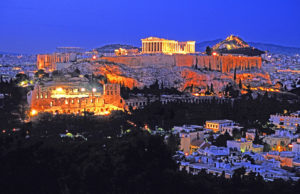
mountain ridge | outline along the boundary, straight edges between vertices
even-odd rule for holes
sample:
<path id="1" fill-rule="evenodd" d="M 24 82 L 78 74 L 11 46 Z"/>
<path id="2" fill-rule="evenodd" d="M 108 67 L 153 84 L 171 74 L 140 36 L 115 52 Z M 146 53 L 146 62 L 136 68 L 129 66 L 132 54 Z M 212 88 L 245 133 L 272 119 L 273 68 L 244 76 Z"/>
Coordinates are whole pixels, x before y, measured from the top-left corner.
<path id="1" fill-rule="evenodd" d="M 258 49 L 272 53 L 277 54 L 282 54 L 291 55 L 300 54 L 300 47 L 296 47 L 284 46 L 276 44 L 268 43 L 252 42 L 248 42 L 249 45 Z M 212 47 L 224 39 L 214 39 L 216 40 L 205 41 L 201 41 L 197 43 L 196 42 L 195 48 L 196 46 L 196 51 L 200 52 L 204 52 L 207 46 L 208 46 Z"/>

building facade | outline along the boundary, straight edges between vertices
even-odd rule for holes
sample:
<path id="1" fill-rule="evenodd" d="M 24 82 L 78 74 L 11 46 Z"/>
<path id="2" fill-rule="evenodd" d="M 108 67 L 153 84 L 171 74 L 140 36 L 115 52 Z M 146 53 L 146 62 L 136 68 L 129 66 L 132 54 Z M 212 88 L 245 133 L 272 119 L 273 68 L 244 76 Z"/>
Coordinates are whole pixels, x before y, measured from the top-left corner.
<path id="1" fill-rule="evenodd" d="M 298 127 L 300 126 L 300 116 L 299 111 L 296 112 L 289 115 L 282 115 L 278 114 L 274 115 L 271 115 L 269 121 L 276 126 L 277 128 L 289 130 L 293 132 L 296 132 Z"/>
<path id="2" fill-rule="evenodd" d="M 41 54 L 37 55 L 37 69 L 43 69 L 48 72 L 53 72 L 51 71 L 57 70 L 57 65 L 60 64 L 68 63 L 71 61 L 75 61 L 76 59 L 76 54 L 74 53 L 55 53 L 53 54 Z"/>
<path id="3" fill-rule="evenodd" d="M 101 87 L 91 87 L 87 84 L 80 82 L 73 81 L 63 82 L 54 81 L 50 82 L 47 82 L 43 84 L 37 84 L 34 89 L 31 93 L 30 98 L 31 116 L 34 116 L 41 112 L 48 112 L 54 114 L 81 114 L 85 112 L 93 113 L 96 115 L 108 115 L 113 110 L 123 110 L 124 102 L 120 95 L 120 86 L 115 84 L 106 84 Z"/>
<path id="4" fill-rule="evenodd" d="M 244 139 L 243 139 L 239 141 L 231 140 L 227 140 L 227 148 L 235 149 L 241 152 L 250 151 L 252 151 L 252 145 L 253 145 L 252 141 L 248 141 Z"/>
<path id="5" fill-rule="evenodd" d="M 115 50 L 115 55 L 118 56 L 124 56 L 133 55 L 137 55 L 139 53 L 138 49 L 128 49 L 120 48 Z"/>
<path id="6" fill-rule="evenodd" d="M 234 126 L 234 122 L 231 120 L 213 120 L 209 121 L 206 121 L 205 126 L 206 129 L 210 129 L 214 131 L 212 132 L 216 132 L 214 133 L 222 131 L 222 129 L 223 127 Z"/>
<path id="7" fill-rule="evenodd" d="M 180 54 L 195 53 L 195 41 L 177 42 L 179 41 L 173 40 L 169 40 L 161 38 L 153 37 L 147 37 L 149 38 L 142 39 L 142 53 L 146 54 L 153 53 L 173 54 Z"/>

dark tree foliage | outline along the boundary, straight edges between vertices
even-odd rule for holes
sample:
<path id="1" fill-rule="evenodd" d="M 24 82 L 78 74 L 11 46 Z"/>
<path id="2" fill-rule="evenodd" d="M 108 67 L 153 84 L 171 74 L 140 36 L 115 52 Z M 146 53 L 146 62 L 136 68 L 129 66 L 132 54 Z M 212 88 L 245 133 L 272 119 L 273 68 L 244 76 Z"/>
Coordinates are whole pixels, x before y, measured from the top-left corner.
<path id="1" fill-rule="evenodd" d="M 228 132 L 225 132 L 225 133 L 218 136 L 215 141 L 211 142 L 213 143 L 213 145 L 220 147 L 227 147 L 227 141 L 229 140 L 233 140 L 233 137 L 230 136 Z"/>
<path id="2" fill-rule="evenodd" d="M 255 99 L 250 98 L 246 95 L 238 99 L 236 99 L 232 102 L 230 101 L 222 103 L 219 103 L 214 100 L 208 101 L 204 101 L 198 104 L 181 103 L 179 102 L 162 105 L 161 103 L 157 102 L 147 106 L 143 109 L 134 110 L 131 116 L 131 120 L 135 122 L 139 126 L 143 126 L 147 123 L 153 130 L 157 125 L 167 130 L 171 129 L 175 125 L 182 125 L 187 123 L 192 124 L 203 124 L 206 120 L 223 119 L 230 119 L 236 121 L 246 128 L 258 128 L 263 132 L 271 133 L 272 131 L 270 127 L 264 128 L 261 126 L 268 121 L 270 114 L 282 113 L 284 109 L 295 111 L 300 109 L 300 104 L 298 103 L 291 104 L 287 101 L 280 101 L 273 97 L 264 97 L 260 96 Z"/>
<path id="3" fill-rule="evenodd" d="M 211 54 L 212 56 L 212 50 L 208 45 L 206 48 L 206 54 L 210 56 Z"/>
<path id="4" fill-rule="evenodd" d="M 5 102 L 4 107 L 0 109 L 1 129 L 5 129 L 5 133 L 0 133 L 0 179 L 1 193 L 62 193 L 66 194 L 75 193 L 214 193 L 300 193 L 300 181 L 296 182 L 279 180 L 272 182 L 265 182 L 259 174 L 253 173 L 245 174 L 245 169 L 237 169 L 231 179 L 225 179 L 225 172 L 219 177 L 207 173 L 203 170 L 196 176 L 178 170 L 178 165 L 172 158 L 179 142 L 177 136 L 171 136 L 166 140 L 163 136 L 150 134 L 141 128 L 147 123 L 152 130 L 157 126 L 170 130 L 174 125 L 193 124 L 202 124 L 205 120 L 218 119 L 232 119 L 247 127 L 255 127 L 259 130 L 263 130 L 262 124 L 266 123 L 270 114 L 279 113 L 286 109 L 292 111 L 300 109 L 300 103 L 291 104 L 286 100 L 279 101 L 275 98 L 266 96 L 253 99 L 246 96 L 233 102 L 219 103 L 215 100 L 203 102 L 199 104 L 177 103 L 163 105 L 159 102 L 150 105 L 141 110 L 131 110 L 132 114 L 128 115 L 122 112 L 114 112 L 108 117 L 100 117 L 87 114 L 83 116 L 41 114 L 29 123 L 17 122 L 19 118 L 12 117 L 17 113 L 22 115 L 20 108 L 24 102 L 28 88 L 18 88 L 14 82 L 9 83 L 1 82 L 0 92 L 5 93 Z M 231 138 L 228 133 L 216 139 L 216 143 L 224 146 L 226 140 Z M 21 129 L 18 132 L 12 129 L 17 126 Z M 73 134 L 72 136 L 64 137 L 67 133 Z M 158 88 L 153 86 L 153 90 Z"/>

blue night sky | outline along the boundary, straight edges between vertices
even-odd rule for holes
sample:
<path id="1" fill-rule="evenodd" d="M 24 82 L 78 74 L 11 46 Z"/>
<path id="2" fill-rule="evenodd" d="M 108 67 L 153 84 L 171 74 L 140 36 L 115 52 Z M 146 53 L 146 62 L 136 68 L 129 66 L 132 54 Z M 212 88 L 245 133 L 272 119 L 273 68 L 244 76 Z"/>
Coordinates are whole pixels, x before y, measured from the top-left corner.
<path id="1" fill-rule="evenodd" d="M 149 36 L 155 36 L 183 41 L 188 40 L 204 41 L 220 38 L 224 39 L 227 35 L 234 34 L 240 36 L 246 41 L 270 43 L 288 46 L 300 47 L 300 0 L 294 0 L 212 0 L 96 0 L 2 0 L 0 4 L 0 51 L 31 53 L 54 51 L 57 46 L 77 46 L 89 49 L 112 43 L 130 44 L 140 46 L 140 39 Z"/>

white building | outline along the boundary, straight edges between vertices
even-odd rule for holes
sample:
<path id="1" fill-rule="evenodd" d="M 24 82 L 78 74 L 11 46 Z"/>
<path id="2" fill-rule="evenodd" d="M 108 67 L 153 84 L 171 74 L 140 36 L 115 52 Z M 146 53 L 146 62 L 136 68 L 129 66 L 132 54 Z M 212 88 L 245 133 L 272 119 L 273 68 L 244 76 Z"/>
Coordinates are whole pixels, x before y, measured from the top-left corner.
<path id="1" fill-rule="evenodd" d="M 227 143 L 227 148 L 235 150 L 233 149 L 235 149 L 242 152 L 249 151 L 253 150 L 252 149 L 252 145 L 253 145 L 252 141 L 247 141 L 246 139 L 242 138 L 242 139 L 238 141 L 234 140 L 228 140 Z"/>
<path id="2" fill-rule="evenodd" d="M 231 120 L 209 120 L 211 121 L 206 121 L 205 128 L 213 130 L 213 132 L 217 132 L 221 131 L 223 127 L 234 126 L 235 123 Z"/>
<path id="3" fill-rule="evenodd" d="M 233 136 L 233 131 L 235 130 L 242 131 L 240 130 L 244 128 L 239 126 L 233 125 L 235 126 L 226 126 L 222 127 L 220 131 L 222 135 L 223 134 L 227 132 L 227 134 L 228 132 L 230 136 Z"/>
<path id="4" fill-rule="evenodd" d="M 274 115 L 271 115 L 269 121 L 273 124 L 278 128 L 289 130 L 293 132 L 296 132 L 297 128 L 300 124 L 300 111 L 298 111 L 289 115 L 282 115 L 278 114 Z"/>
<path id="5" fill-rule="evenodd" d="M 299 139 L 298 137 L 297 142 L 293 142 L 292 145 L 292 152 L 296 152 L 300 153 L 300 137 Z"/>

